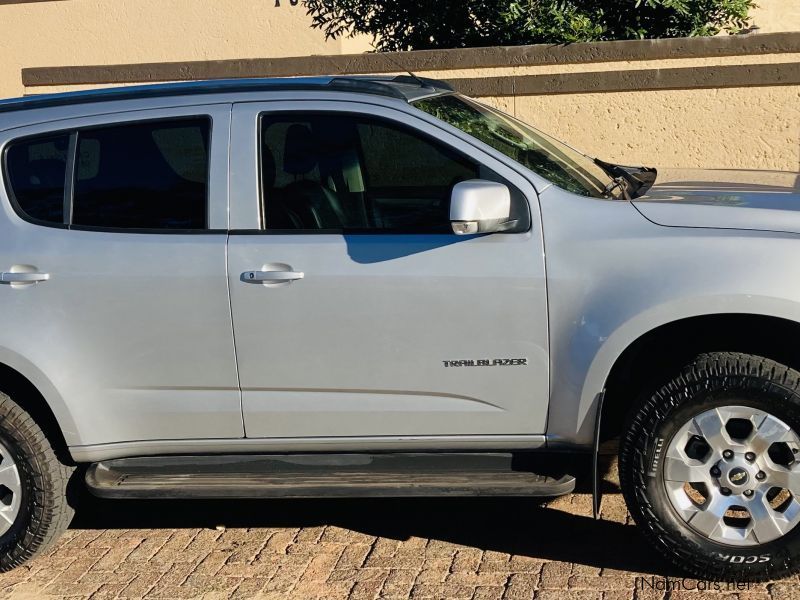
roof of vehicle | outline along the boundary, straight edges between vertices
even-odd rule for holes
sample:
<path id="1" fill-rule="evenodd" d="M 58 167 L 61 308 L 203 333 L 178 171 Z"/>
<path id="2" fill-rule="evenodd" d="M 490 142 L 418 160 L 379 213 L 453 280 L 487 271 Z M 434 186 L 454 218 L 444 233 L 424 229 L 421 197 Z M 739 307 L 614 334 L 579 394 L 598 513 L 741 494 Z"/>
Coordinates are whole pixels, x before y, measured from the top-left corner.
<path id="1" fill-rule="evenodd" d="M 258 91 L 331 91 L 381 95 L 409 102 L 432 95 L 453 92 L 452 87 L 445 82 L 408 75 L 396 76 L 336 76 L 314 77 L 230 79 L 171 83 L 105 88 L 82 91 L 29 96 L 0 100 L 0 113 L 47 107 L 119 100 Z"/>

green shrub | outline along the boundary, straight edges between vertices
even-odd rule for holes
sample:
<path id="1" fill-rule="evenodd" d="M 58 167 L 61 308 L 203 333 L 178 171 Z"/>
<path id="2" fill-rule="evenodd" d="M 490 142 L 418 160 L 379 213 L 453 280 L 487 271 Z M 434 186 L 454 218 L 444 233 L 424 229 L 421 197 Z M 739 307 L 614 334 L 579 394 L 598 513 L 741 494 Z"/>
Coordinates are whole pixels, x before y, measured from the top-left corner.
<path id="1" fill-rule="evenodd" d="M 737 33 L 747 26 L 749 10 L 755 5 L 752 0 L 405 0 L 304 0 L 315 27 L 322 29 L 329 39 L 365 33 L 373 37 L 375 48 L 380 51 L 572 42 L 714 35 L 721 32 Z"/>

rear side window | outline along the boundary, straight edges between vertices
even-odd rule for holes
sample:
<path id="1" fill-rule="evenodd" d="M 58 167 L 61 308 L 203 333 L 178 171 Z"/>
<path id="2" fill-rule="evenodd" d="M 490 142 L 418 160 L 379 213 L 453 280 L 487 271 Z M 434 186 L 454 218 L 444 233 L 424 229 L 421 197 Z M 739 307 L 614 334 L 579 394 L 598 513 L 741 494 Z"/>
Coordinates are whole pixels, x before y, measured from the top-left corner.
<path id="1" fill-rule="evenodd" d="M 60 224 L 64 223 L 64 200 L 69 140 L 68 133 L 52 136 L 26 139 L 12 144 L 7 152 L 6 161 L 8 182 L 12 197 L 21 211 L 31 219 L 47 223 Z"/>
<path id="2" fill-rule="evenodd" d="M 11 144 L 6 154 L 6 177 L 16 208 L 28 218 L 40 222 L 107 229 L 200 230 L 207 228 L 210 125 L 208 117 L 187 119 L 151 121 L 72 131 L 50 136 L 23 139 Z M 67 172 L 72 164 L 75 170 Z"/>
<path id="3" fill-rule="evenodd" d="M 209 122 L 205 119 L 187 121 L 141 123 L 80 131 L 78 135 L 76 169 L 71 224 L 109 228 L 166 229 L 202 229 L 206 227 L 208 171 Z"/>

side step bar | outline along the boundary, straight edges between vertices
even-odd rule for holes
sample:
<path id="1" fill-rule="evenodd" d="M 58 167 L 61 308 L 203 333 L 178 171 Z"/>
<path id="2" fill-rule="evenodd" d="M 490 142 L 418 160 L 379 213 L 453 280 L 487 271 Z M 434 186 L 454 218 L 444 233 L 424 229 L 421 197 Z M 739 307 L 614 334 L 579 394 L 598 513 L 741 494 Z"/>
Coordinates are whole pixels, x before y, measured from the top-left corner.
<path id="1" fill-rule="evenodd" d="M 427 454 L 337 454 L 193 456 L 144 457 L 110 460 L 91 465 L 86 474 L 87 485 L 93 494 L 107 498 L 277 498 L 459 496 L 556 496 L 569 493 L 575 488 L 575 478 L 566 474 L 542 475 L 531 472 L 510 454 L 471 454 L 431 453 Z"/>

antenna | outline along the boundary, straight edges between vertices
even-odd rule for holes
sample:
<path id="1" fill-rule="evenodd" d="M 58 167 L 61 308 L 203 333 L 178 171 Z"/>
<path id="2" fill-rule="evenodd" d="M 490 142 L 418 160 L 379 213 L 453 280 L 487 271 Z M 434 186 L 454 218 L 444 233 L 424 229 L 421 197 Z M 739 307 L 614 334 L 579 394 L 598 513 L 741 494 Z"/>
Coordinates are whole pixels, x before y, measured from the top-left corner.
<path id="1" fill-rule="evenodd" d="M 391 57 L 390 53 L 386 53 L 382 55 L 384 57 L 401 71 L 406 73 L 418 84 L 422 87 L 429 87 L 422 78 L 420 78 L 397 61 Z M 341 72 L 336 63 L 330 55 L 314 55 L 315 58 L 323 58 L 335 67 L 335 75 L 340 76 L 347 76 L 347 72 Z"/>
<path id="2" fill-rule="evenodd" d="M 413 81 L 422 88 L 429 89 L 435 89 L 438 87 L 453 91 L 451 85 L 444 81 L 436 81 L 419 77 L 391 56 L 397 53 L 384 53 L 380 54 L 389 62 L 407 75 Z M 336 77 L 347 78 L 347 74 L 340 71 L 337 64 L 335 63 L 330 55 L 313 55 L 316 57 L 323 58 L 335 67 L 332 75 Z M 396 78 L 406 78 L 404 74 Z"/>
<path id="3" fill-rule="evenodd" d="M 430 87 L 426 82 L 393 58 L 389 52 L 383 55 L 386 59 L 397 67 L 402 71 L 408 74 L 420 87 L 425 88 Z"/>

